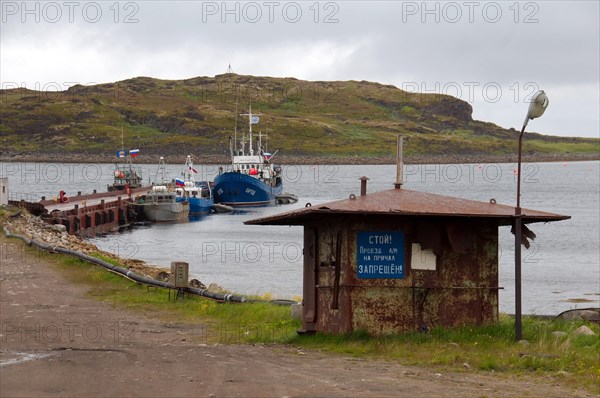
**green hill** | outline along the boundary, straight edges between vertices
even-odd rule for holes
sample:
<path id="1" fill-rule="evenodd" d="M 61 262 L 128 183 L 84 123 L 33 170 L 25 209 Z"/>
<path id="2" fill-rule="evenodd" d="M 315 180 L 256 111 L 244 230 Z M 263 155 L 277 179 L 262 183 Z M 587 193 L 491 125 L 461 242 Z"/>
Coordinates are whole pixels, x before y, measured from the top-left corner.
<path id="1" fill-rule="evenodd" d="M 410 159 L 451 157 L 457 160 L 515 155 L 518 131 L 503 129 L 495 124 L 472 120 L 472 108 L 468 103 L 447 95 L 409 93 L 392 86 L 362 81 L 332 82 L 311 82 L 288 78 L 259 77 L 226 74 L 213 77 L 199 77 L 183 80 L 161 80 L 145 77 L 139 77 L 114 83 L 89 86 L 74 86 L 64 92 L 43 92 L 21 89 L 1 90 L 0 128 L 3 157 L 20 155 L 70 155 L 95 154 L 110 160 L 120 146 L 122 130 L 126 147 L 139 147 L 143 154 L 183 157 L 186 153 L 225 159 L 229 152 L 229 136 L 233 135 L 237 102 L 237 113 L 245 113 L 250 103 L 254 113 L 260 113 L 261 122 L 254 127 L 254 132 L 268 133 L 268 144 L 271 151 L 278 149 L 280 159 L 308 156 L 332 161 L 356 157 L 389 160 L 394 156 L 396 135 L 401 132 L 405 137 L 405 156 Z M 531 156 L 568 157 L 587 156 L 598 157 L 600 140 L 547 136 L 529 133 L 524 144 L 524 152 Z M 237 117 L 238 133 L 247 130 L 247 118 Z"/>

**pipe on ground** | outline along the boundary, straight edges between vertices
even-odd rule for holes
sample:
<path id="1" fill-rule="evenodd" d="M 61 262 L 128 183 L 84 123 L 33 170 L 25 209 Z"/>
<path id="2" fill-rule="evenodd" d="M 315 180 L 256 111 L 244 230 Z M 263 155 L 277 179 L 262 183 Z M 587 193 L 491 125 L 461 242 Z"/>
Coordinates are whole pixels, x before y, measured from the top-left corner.
<path id="1" fill-rule="evenodd" d="M 114 265 L 101 259 L 73 250 L 61 247 L 52 246 L 34 239 L 29 239 L 20 235 L 12 233 L 5 227 L 3 227 L 4 233 L 7 237 L 13 237 L 23 240 L 27 245 L 36 247 L 48 251 L 61 253 L 73 256 L 85 261 L 95 264 L 126 277 L 139 283 L 171 289 L 175 289 L 175 287 L 169 283 L 153 279 L 145 276 L 139 275 L 132 271 L 119 266 Z M 245 297 L 231 294 L 224 294 L 211 292 L 206 289 L 202 289 L 186 287 L 180 290 L 188 293 L 219 301 L 242 303 L 247 301 Z"/>

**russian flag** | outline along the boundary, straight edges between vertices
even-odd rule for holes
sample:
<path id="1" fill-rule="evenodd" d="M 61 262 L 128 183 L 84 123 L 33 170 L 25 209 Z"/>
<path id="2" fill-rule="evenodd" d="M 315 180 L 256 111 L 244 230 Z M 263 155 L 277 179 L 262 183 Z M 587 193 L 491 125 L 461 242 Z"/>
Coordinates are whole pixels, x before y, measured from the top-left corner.
<path id="1" fill-rule="evenodd" d="M 130 149 L 130 153 L 129 151 L 131 157 L 135 157 L 139 155 L 139 149 L 132 149 L 131 151 Z"/>
<path id="2" fill-rule="evenodd" d="M 176 178 L 175 181 L 175 185 L 178 186 L 183 186 L 185 185 L 184 180 L 180 178 Z"/>

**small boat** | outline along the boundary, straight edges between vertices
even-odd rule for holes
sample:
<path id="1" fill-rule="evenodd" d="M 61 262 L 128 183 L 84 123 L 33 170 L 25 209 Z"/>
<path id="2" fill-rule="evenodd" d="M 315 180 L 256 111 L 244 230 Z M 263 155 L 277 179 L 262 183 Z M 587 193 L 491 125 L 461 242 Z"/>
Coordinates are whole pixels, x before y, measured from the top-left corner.
<path id="1" fill-rule="evenodd" d="M 116 155 L 118 159 L 126 159 L 122 164 L 115 164 L 114 179 L 112 185 L 108 185 L 107 188 L 109 192 L 138 188 L 142 186 L 142 175 L 141 168 L 133 165 L 132 157 L 136 157 L 140 150 L 134 149 L 129 151 L 121 149 L 122 150 L 117 150 Z"/>
<path id="2" fill-rule="evenodd" d="M 163 185 L 155 185 L 146 196 L 144 201 L 137 204 L 143 206 L 144 214 L 149 221 L 156 222 L 180 222 L 188 220 L 190 209 L 189 202 L 178 200 L 176 193 L 168 187 Z"/>
<path id="3" fill-rule="evenodd" d="M 249 143 L 247 152 L 245 138 L 240 141 L 240 149 L 233 149 L 237 142 L 230 143 L 230 149 L 232 161 L 231 170 L 224 172 L 220 168 L 219 175 L 215 178 L 213 190 L 216 203 L 239 207 L 244 206 L 262 206 L 276 204 L 276 197 L 283 192 L 282 171 L 280 167 L 275 167 L 272 162 L 273 154 L 267 153 L 262 146 L 262 138 L 259 134 L 256 152 L 253 146 L 253 140 L 252 125 L 259 123 L 259 116 L 253 115 L 250 107 L 249 113 L 242 116 L 248 116 L 249 122 Z"/>
<path id="4" fill-rule="evenodd" d="M 188 154 L 182 175 L 183 178 L 176 178 L 175 181 L 177 197 L 189 201 L 190 215 L 204 215 L 209 214 L 214 203 L 212 192 L 212 190 L 208 181 L 196 181 L 194 176 L 197 172 L 194 168 L 191 156 Z"/>
<path id="5" fill-rule="evenodd" d="M 189 202 L 184 198 L 178 196 L 172 185 L 167 181 L 164 157 L 160 157 L 159 166 L 155 180 L 150 192 L 146 196 L 144 200 L 138 201 L 138 205 L 142 206 L 146 217 L 149 221 L 158 222 L 178 222 L 185 221 L 189 218 L 190 209 Z"/>

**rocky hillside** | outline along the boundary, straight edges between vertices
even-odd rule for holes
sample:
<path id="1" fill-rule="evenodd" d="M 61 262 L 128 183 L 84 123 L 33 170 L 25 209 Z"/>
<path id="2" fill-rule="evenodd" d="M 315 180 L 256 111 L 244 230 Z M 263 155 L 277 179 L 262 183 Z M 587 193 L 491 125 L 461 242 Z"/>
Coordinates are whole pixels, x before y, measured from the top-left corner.
<path id="1" fill-rule="evenodd" d="M 472 119 L 472 108 L 468 103 L 446 95 L 409 93 L 392 86 L 362 81 L 332 82 L 311 82 L 288 78 L 259 77 L 226 74 L 215 76 L 171 81 L 140 77 L 109 84 L 89 86 L 74 86 L 63 92 L 44 92 L 19 89 L 1 91 L 0 128 L 3 159 L 25 155 L 68 157 L 94 156 L 95 160 L 113 161 L 114 150 L 120 148 L 122 131 L 126 148 L 139 147 L 143 155 L 161 155 L 181 157 L 188 153 L 215 159 L 226 159 L 229 152 L 229 137 L 233 135 L 236 121 L 238 134 L 247 131 L 247 119 L 235 115 L 245 112 L 251 103 L 253 112 L 260 114 L 260 122 L 253 130 L 268 136 L 269 151 L 280 150 L 278 157 L 291 159 L 306 156 L 332 160 L 353 158 L 392 159 L 395 149 L 396 133 L 405 135 L 405 154 L 408 158 L 452 156 L 456 160 L 487 157 L 498 157 L 514 154 L 518 132 Z M 540 154 L 549 156 L 598 154 L 600 140 L 547 136 L 529 133 L 525 145 L 525 152 L 530 155 Z"/>

